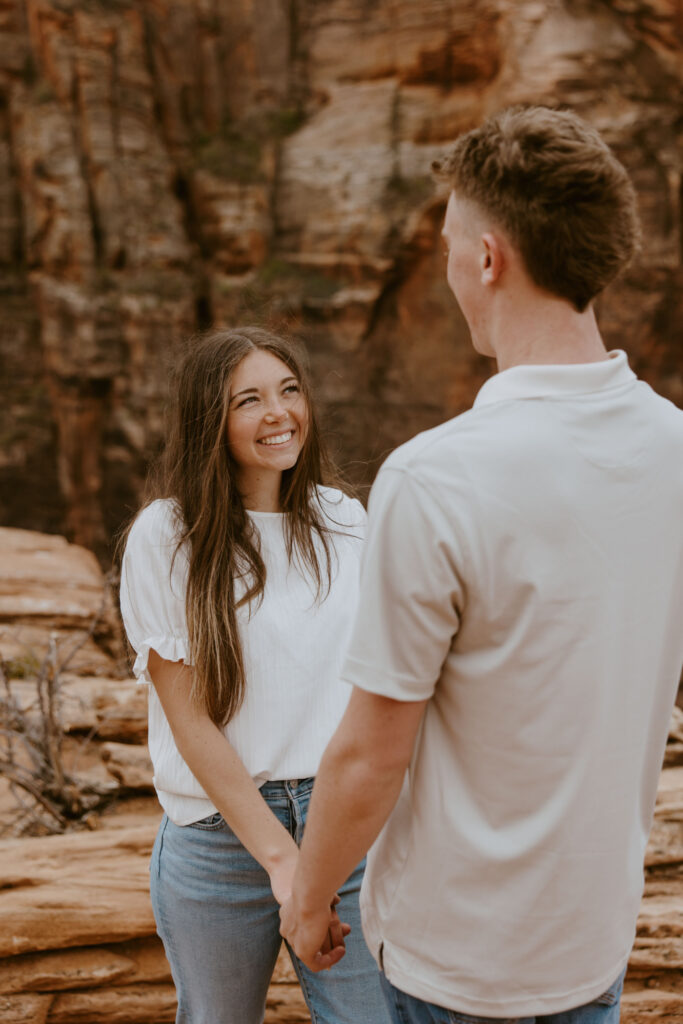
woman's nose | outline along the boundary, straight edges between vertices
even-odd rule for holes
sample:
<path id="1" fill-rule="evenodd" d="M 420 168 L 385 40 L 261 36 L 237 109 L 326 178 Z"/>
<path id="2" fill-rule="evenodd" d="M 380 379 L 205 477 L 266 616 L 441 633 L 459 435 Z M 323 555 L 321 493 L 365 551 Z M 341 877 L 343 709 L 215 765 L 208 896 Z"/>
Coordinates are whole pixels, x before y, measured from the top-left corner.
<path id="1" fill-rule="evenodd" d="M 275 421 L 282 419 L 286 412 L 280 399 L 273 399 L 268 403 L 265 415 L 265 418 Z"/>

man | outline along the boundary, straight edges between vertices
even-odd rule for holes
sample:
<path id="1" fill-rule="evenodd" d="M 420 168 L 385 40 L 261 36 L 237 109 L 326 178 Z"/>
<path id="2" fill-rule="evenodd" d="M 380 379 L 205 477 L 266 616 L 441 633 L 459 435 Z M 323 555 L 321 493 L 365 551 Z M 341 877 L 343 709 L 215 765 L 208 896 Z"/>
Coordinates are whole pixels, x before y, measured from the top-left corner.
<path id="1" fill-rule="evenodd" d="M 327 968 L 343 954 L 341 944 L 322 954 L 334 891 L 383 829 L 372 850 L 362 895 L 363 926 L 395 1020 L 404 1024 L 483 1019 L 615 1024 L 642 891 L 642 866 L 670 715 L 683 659 L 683 413 L 635 378 L 622 351 L 605 352 L 591 301 L 631 258 L 637 241 L 635 197 L 625 171 L 596 132 L 570 112 L 513 107 L 460 138 L 437 170 L 451 185 L 444 227 L 448 281 L 468 322 L 476 350 L 497 360 L 498 373 L 483 385 L 470 411 L 413 439 L 389 456 L 373 485 L 361 601 L 344 675 L 354 687 L 348 710 L 322 761 L 290 901 L 282 910 L 283 933 L 310 967 Z"/>

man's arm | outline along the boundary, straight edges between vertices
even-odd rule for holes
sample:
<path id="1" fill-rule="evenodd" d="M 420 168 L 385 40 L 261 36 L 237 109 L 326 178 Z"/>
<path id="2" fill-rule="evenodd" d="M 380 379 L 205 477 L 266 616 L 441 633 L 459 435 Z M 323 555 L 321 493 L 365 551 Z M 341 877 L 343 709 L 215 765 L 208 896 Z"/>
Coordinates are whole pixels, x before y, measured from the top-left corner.
<path id="1" fill-rule="evenodd" d="M 281 932 L 294 948 L 301 960 L 314 971 L 329 967 L 334 961 L 329 955 L 320 953 L 329 923 L 330 903 L 340 885 L 347 879 L 379 833 L 397 800 L 412 753 L 417 733 L 427 701 L 398 701 L 355 688 L 346 712 L 324 755 L 316 779 L 290 900 L 281 909 Z"/>

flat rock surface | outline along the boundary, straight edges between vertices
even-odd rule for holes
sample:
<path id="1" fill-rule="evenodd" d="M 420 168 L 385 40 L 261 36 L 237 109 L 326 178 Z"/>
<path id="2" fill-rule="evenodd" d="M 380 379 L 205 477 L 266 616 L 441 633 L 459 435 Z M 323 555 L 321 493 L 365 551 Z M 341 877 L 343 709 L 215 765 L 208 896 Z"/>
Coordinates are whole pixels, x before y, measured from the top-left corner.
<path id="1" fill-rule="evenodd" d="M 63 835 L 0 840 L 0 1021 L 4 1024 L 164 1024 L 175 1019 L 175 994 L 166 957 L 156 931 L 149 896 L 149 860 L 161 813 L 151 793 L 151 766 L 146 745 L 146 688 L 114 675 L 114 662 L 107 647 L 108 640 L 88 635 L 81 661 L 58 678 L 64 754 L 85 778 L 109 779 L 118 792 L 140 794 L 125 800 L 98 819 L 96 828 Z M 654 823 L 646 856 L 646 884 L 623 999 L 622 1024 L 683 1021 L 683 765 L 677 761 L 677 747 L 683 745 L 683 713 L 675 710 L 665 768 L 660 779 Z M 7 661 L 9 652 L 26 676 L 9 680 L 11 693 L 18 708 L 29 717 L 38 714 L 35 679 L 37 651 L 44 650 L 50 634 L 66 644 L 79 642 L 103 592 L 103 578 L 90 554 L 56 538 L 26 537 L 27 531 L 0 531 L 0 549 L 11 553 L 5 595 L 27 582 L 27 594 L 35 593 L 36 603 L 18 601 L 19 614 L 0 622 L 0 654 Z M 289 957 L 282 950 L 269 991 L 264 1024 L 311 1024 Z M 59 586 L 58 576 L 72 567 L 69 579 L 75 598 L 68 616 L 54 613 L 38 600 L 40 591 Z M 35 649 L 21 645 L 27 634 L 35 637 Z M 0 810 L 5 813 L 4 793 Z"/>
<path id="2" fill-rule="evenodd" d="M 174 1019 L 174 995 L 168 965 L 156 934 L 148 893 L 148 864 L 160 813 L 144 811 L 136 824 L 115 825 L 115 819 L 96 831 L 42 838 L 0 841 L 0 1019 L 5 1024 L 80 1024 L 161 1024 Z M 653 1024 L 657 1021 L 683 1020 L 683 862 L 669 857 L 666 863 L 652 854 L 623 1001 L 621 1024 Z M 288 956 L 281 952 L 268 996 L 265 1024 L 303 1024 L 310 1021 Z M 666 808 L 681 779 L 679 769 L 664 770 L 660 786 L 661 805 Z M 657 850 L 661 844 L 659 827 L 673 824 L 665 815 L 656 825 L 650 845 Z"/>
<path id="3" fill-rule="evenodd" d="M 123 652 L 121 630 L 114 608 L 112 593 L 106 588 L 104 575 L 92 552 L 59 536 L 27 530 L 2 527 L 0 531 L 0 656 L 6 664 L 7 675 L 17 678 L 31 678 L 39 671 L 51 640 L 56 644 L 57 665 L 61 666 L 68 660 L 70 674 L 114 675 Z"/>
<path id="4" fill-rule="evenodd" d="M 63 836 L 6 840 L 0 843 L 0 956 L 112 942 L 148 936 L 155 931 L 149 896 L 148 865 L 157 825 L 152 822 L 145 825 L 114 830 L 74 833 Z"/>

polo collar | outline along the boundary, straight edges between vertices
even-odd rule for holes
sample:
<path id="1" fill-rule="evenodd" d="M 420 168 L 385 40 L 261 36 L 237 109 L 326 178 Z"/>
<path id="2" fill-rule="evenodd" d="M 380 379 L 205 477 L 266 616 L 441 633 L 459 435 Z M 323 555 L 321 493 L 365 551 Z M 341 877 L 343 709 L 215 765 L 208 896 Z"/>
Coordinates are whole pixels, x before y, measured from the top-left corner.
<path id="1" fill-rule="evenodd" d="M 599 362 L 575 364 L 518 365 L 499 372 L 486 381 L 479 391 L 473 404 L 474 408 L 512 399 L 547 398 L 566 398 L 600 392 L 633 384 L 638 379 L 628 365 L 626 353 L 622 350 L 615 350 L 608 353 L 608 358 Z"/>

